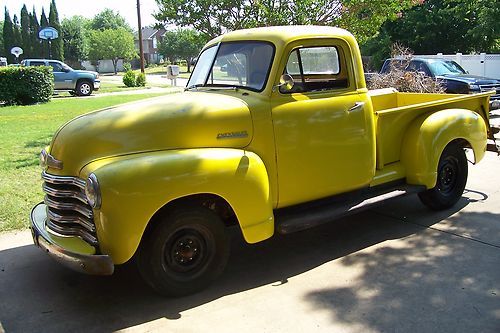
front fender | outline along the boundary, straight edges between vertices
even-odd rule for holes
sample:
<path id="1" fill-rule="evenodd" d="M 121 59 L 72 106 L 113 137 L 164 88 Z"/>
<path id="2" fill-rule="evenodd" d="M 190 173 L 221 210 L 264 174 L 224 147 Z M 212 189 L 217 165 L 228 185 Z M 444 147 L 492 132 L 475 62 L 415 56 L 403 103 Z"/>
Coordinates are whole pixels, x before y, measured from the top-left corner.
<path id="1" fill-rule="evenodd" d="M 98 177 L 102 195 L 102 204 L 100 209 L 95 211 L 95 220 L 101 251 L 112 256 L 114 264 L 120 264 L 129 260 L 135 252 L 148 223 L 157 211 L 173 200 L 195 194 L 207 193 L 217 195 L 223 198 L 230 204 L 238 219 L 245 240 L 251 244 L 271 237 L 274 231 L 274 222 L 268 177 L 264 162 L 254 153 L 237 149 L 223 149 L 208 148 L 204 149 L 172 150 L 138 154 L 95 161 L 86 166 L 80 174 L 85 178 L 92 172 Z"/>
<path id="2" fill-rule="evenodd" d="M 407 183 L 418 185 L 424 185 L 428 188 L 433 188 L 437 180 L 437 168 L 440 156 L 446 145 L 455 140 L 460 139 L 466 140 L 474 151 L 475 163 L 479 162 L 485 154 L 487 141 L 487 128 L 484 120 L 478 113 L 464 109 L 446 109 L 430 114 L 423 115 L 415 119 L 410 125 L 407 131 L 402 145 L 401 160 L 406 169 Z"/>

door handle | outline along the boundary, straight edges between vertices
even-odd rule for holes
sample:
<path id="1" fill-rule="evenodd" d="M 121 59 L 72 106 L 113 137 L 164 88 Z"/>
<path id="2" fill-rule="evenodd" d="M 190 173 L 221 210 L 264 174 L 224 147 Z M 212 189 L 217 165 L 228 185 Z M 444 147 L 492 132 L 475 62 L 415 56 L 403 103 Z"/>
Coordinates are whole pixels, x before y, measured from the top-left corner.
<path id="1" fill-rule="evenodd" d="M 347 110 L 350 112 L 356 111 L 363 108 L 365 103 L 363 102 L 356 102 L 352 107 Z"/>

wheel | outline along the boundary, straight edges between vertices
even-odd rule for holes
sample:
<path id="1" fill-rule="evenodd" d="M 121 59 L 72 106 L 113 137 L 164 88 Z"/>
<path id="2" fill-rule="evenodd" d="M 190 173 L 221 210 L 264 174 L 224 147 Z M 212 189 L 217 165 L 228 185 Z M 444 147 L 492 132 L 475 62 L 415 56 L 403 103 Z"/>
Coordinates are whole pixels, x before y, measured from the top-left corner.
<path id="1" fill-rule="evenodd" d="M 221 274 L 227 262 L 229 251 L 228 239 L 225 232 L 225 226 L 219 217 L 206 207 L 184 207 L 172 210 L 161 219 L 146 236 L 141 245 L 137 258 L 137 263 L 141 274 L 145 281 L 155 290 L 161 294 L 168 296 L 181 296 L 191 294 L 205 288 Z"/>
<path id="2" fill-rule="evenodd" d="M 418 194 L 421 201 L 428 207 L 434 210 L 441 210 L 449 208 L 455 204 L 461 197 L 464 191 L 467 180 L 468 172 L 467 160 L 464 149 L 456 144 L 449 144 L 443 151 L 439 161 L 437 173 L 437 182 L 435 187 L 424 192 Z"/>
<path id="3" fill-rule="evenodd" d="M 88 81 L 79 81 L 76 88 L 76 94 L 79 96 L 88 96 L 92 94 L 93 88 L 92 83 Z"/>

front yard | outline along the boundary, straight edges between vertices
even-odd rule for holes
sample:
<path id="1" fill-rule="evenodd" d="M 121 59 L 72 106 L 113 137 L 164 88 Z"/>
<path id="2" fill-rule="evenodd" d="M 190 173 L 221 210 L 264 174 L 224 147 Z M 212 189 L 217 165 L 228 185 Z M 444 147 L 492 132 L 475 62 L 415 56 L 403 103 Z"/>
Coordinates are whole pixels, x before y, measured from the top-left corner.
<path id="1" fill-rule="evenodd" d="M 41 188 L 39 161 L 39 152 L 49 144 L 53 134 L 62 124 L 79 115 L 95 110 L 119 104 L 161 95 L 157 94 L 138 94 L 109 96 L 94 98 L 57 98 L 48 103 L 39 105 L 0 107 L 0 224 L 0 232 L 10 230 L 27 228 L 29 220 L 29 214 L 32 206 L 43 199 Z"/>

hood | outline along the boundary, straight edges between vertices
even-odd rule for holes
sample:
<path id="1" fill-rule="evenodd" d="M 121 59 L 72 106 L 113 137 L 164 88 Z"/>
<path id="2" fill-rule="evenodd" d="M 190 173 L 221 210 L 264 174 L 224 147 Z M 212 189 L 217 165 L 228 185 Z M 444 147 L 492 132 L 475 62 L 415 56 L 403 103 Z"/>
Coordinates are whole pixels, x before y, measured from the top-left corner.
<path id="1" fill-rule="evenodd" d="M 90 113 L 74 119 L 62 127 L 54 137 L 50 150 L 52 156 L 63 162 L 63 170 L 58 171 L 58 174 L 77 175 L 86 164 L 101 158 L 151 151 L 211 147 L 243 148 L 250 143 L 252 136 L 252 121 L 248 105 L 240 98 L 221 94 L 205 92 L 184 92 L 127 104 Z"/>
<path id="2" fill-rule="evenodd" d="M 470 84 L 484 85 L 491 84 L 499 84 L 500 80 L 469 74 L 446 74 L 448 75 L 437 76 L 437 78 L 441 79 L 454 80 L 465 83 Z"/>
<path id="3" fill-rule="evenodd" d="M 81 74 L 91 74 L 97 77 L 98 75 L 98 73 L 94 71 L 82 70 L 72 70 L 76 73 Z"/>

